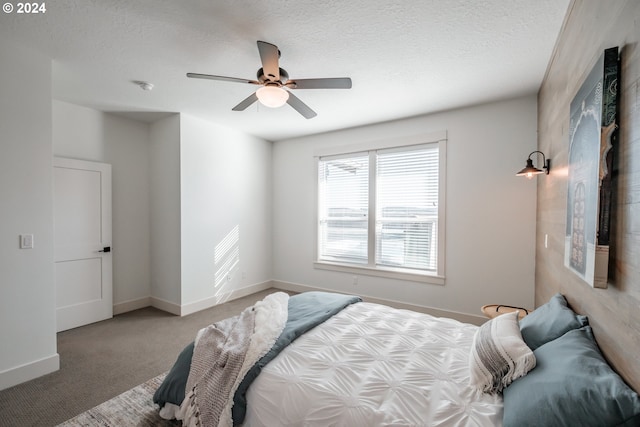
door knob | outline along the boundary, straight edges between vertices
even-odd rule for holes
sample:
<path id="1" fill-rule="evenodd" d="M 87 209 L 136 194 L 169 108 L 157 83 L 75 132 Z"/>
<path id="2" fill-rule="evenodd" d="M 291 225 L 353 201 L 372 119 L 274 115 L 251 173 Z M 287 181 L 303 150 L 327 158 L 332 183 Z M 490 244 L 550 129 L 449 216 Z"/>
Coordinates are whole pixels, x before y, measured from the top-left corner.
<path id="1" fill-rule="evenodd" d="M 111 252 L 111 247 L 109 246 L 104 247 L 101 251 L 100 249 L 98 252 L 102 252 L 107 253 Z"/>

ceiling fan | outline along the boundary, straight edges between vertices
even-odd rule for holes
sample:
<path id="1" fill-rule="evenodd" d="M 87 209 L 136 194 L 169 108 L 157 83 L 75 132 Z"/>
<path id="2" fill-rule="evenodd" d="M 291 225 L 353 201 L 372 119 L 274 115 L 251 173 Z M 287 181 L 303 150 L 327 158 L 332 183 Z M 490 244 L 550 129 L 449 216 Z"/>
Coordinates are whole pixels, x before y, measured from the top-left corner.
<path id="1" fill-rule="evenodd" d="M 231 109 L 235 111 L 242 111 L 257 101 L 268 107 L 277 108 L 287 103 L 303 116 L 308 119 L 315 117 L 318 114 L 289 91 L 293 89 L 350 89 L 352 85 L 351 79 L 347 77 L 343 78 L 317 78 L 292 80 L 284 69 L 280 68 L 279 63 L 280 52 L 277 46 L 263 41 L 257 41 L 258 48 L 262 64 L 262 68 L 257 71 L 257 80 L 193 73 L 187 73 L 187 77 L 243 83 L 262 86 L 255 92 Z"/>

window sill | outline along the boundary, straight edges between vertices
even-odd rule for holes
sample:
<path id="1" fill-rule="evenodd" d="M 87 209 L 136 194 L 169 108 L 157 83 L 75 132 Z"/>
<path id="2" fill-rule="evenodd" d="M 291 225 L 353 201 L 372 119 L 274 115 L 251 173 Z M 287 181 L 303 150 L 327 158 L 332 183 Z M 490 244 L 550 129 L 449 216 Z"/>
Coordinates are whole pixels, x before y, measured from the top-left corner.
<path id="1" fill-rule="evenodd" d="M 321 261 L 315 261 L 314 268 L 319 269 L 343 272 L 348 273 L 365 275 L 418 282 L 423 283 L 437 285 L 445 285 L 445 277 L 427 273 L 420 273 L 402 269 L 384 268 L 380 267 L 374 268 L 366 266 L 361 266 L 351 265 Z"/>

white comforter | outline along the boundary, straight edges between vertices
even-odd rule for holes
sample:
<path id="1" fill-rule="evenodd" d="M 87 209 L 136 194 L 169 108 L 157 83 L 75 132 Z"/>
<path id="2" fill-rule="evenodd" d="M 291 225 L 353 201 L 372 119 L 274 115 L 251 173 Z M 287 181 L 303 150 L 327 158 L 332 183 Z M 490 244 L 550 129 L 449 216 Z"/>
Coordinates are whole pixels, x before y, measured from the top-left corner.
<path id="1" fill-rule="evenodd" d="M 370 303 L 357 303 L 348 307 L 324 323 L 300 337 L 265 367 L 249 389 L 247 412 L 244 426 L 350 426 L 502 426 L 502 397 L 479 393 L 469 388 L 469 351 L 477 326 L 461 323 L 457 321 Z"/>

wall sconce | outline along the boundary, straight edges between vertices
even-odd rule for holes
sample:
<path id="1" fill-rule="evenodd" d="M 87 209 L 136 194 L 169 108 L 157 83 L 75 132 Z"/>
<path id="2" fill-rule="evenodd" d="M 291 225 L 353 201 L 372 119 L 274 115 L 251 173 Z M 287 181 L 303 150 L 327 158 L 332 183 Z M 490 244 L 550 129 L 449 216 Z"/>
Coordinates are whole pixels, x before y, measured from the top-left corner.
<path id="1" fill-rule="evenodd" d="M 526 176 L 529 180 L 535 175 L 544 173 L 548 175 L 550 170 L 550 164 L 551 160 L 546 158 L 544 154 L 540 151 L 535 151 L 531 152 L 526 162 L 526 166 L 520 171 L 515 176 Z M 535 167 L 531 158 L 531 156 L 536 153 L 541 154 L 543 159 L 543 165 L 542 170 Z"/>

